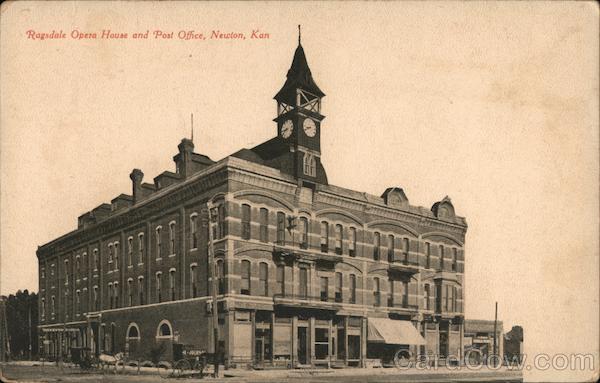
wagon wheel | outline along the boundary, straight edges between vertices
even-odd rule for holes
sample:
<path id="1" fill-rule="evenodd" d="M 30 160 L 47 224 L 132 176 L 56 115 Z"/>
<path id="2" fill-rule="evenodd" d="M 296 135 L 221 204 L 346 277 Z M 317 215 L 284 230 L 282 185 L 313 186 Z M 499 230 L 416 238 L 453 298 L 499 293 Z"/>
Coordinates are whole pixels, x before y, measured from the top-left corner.
<path id="1" fill-rule="evenodd" d="M 171 363 L 165 362 L 159 362 L 157 367 L 159 374 L 162 378 L 169 378 L 173 376 L 173 369 L 170 364 Z"/>
<path id="2" fill-rule="evenodd" d="M 187 374 L 191 373 L 191 366 L 189 362 L 185 359 L 181 359 L 175 363 L 173 370 L 173 376 L 177 378 L 185 376 L 185 374 Z"/>
<path id="3" fill-rule="evenodd" d="M 204 358 L 199 358 L 194 365 L 193 369 L 194 371 L 194 375 L 198 375 L 201 379 L 203 376 L 203 371 L 205 367 L 206 363 Z"/>

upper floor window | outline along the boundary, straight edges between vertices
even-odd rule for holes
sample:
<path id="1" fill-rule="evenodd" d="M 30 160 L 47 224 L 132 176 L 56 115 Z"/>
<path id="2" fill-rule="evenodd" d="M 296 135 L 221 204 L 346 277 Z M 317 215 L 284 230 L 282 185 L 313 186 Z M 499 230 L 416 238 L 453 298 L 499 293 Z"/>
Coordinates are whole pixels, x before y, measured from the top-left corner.
<path id="1" fill-rule="evenodd" d="M 172 301 L 176 300 L 175 278 L 175 274 L 176 270 L 175 269 L 171 269 L 169 272 L 169 284 L 170 300 Z"/>
<path id="2" fill-rule="evenodd" d="M 304 174 L 310 176 L 315 177 L 316 175 L 316 161 L 315 156 L 307 153 L 305 153 L 303 159 L 303 164 Z"/>
<path id="3" fill-rule="evenodd" d="M 425 244 L 426 260 L 426 268 L 430 268 L 431 266 L 431 248 L 430 243 L 426 242 Z"/>
<path id="4" fill-rule="evenodd" d="M 338 224 L 335 227 L 335 253 L 339 255 L 343 254 L 342 253 L 343 230 L 343 229 L 342 225 Z"/>
<path id="5" fill-rule="evenodd" d="M 120 243 L 116 242 L 114 244 L 114 270 L 118 270 L 119 268 L 119 244 Z"/>
<path id="6" fill-rule="evenodd" d="M 328 252 L 329 232 L 328 228 L 329 228 L 328 224 L 326 221 L 322 221 L 320 225 L 320 234 L 321 252 Z"/>
<path id="7" fill-rule="evenodd" d="M 198 244 L 199 240 L 198 235 L 199 231 L 198 230 L 198 217 L 195 213 L 190 216 L 190 222 L 191 244 L 191 249 L 195 249 L 198 248 Z"/>
<path id="8" fill-rule="evenodd" d="M 374 233 L 373 252 L 373 259 L 376 260 L 380 260 L 380 252 L 381 240 L 379 231 Z"/>
<path id="9" fill-rule="evenodd" d="M 251 208 L 248 204 L 243 204 L 242 207 L 242 239 L 249 240 L 251 237 Z"/>
<path id="10" fill-rule="evenodd" d="M 439 245 L 440 263 L 440 270 L 444 270 L 444 251 L 444 247 L 443 245 Z"/>
<path id="11" fill-rule="evenodd" d="M 408 262 L 409 258 L 410 243 L 408 238 L 403 238 L 403 260 L 404 262 Z"/>
<path id="12" fill-rule="evenodd" d="M 108 245 L 108 258 L 107 260 L 108 264 L 111 264 L 113 263 L 113 245 L 114 244 L 110 243 Z M 108 269 L 112 268 L 110 266 L 110 265 L 109 265 Z"/>
<path id="13" fill-rule="evenodd" d="M 285 238 L 286 218 L 285 213 L 281 212 L 277 212 L 277 243 L 281 245 L 285 244 Z"/>
<path id="14" fill-rule="evenodd" d="M 356 254 L 356 230 L 354 227 L 350 227 L 348 233 L 348 241 L 349 255 L 351 256 L 355 256 Z"/>
<path id="15" fill-rule="evenodd" d="M 129 237 L 127 241 L 127 262 L 128 266 L 132 266 L 133 242 L 133 237 Z"/>
<path id="16" fill-rule="evenodd" d="M 51 276 L 53 276 L 55 275 L 55 264 L 51 264 L 51 272 L 50 270 Z"/>
<path id="17" fill-rule="evenodd" d="M 69 283 L 69 262 L 70 261 L 66 260 L 64 262 L 64 271 L 65 275 L 64 279 L 65 281 L 65 285 L 68 285 Z"/>
<path id="18" fill-rule="evenodd" d="M 336 272 L 335 275 L 335 302 L 343 302 L 342 291 L 343 280 L 343 276 L 341 272 Z"/>
<path id="19" fill-rule="evenodd" d="M 278 264 L 276 270 L 276 283 L 277 289 L 276 294 L 283 296 L 285 292 L 285 266 L 282 264 Z"/>
<path id="20" fill-rule="evenodd" d="M 224 294 L 226 293 L 224 276 L 224 264 L 223 260 L 219 259 L 216 263 L 216 268 L 215 270 L 216 274 L 218 294 Z"/>
<path id="21" fill-rule="evenodd" d="M 79 279 L 80 277 L 80 256 L 78 255 L 76 256 L 75 265 L 75 271 L 76 279 Z"/>
<path id="22" fill-rule="evenodd" d="M 144 258 L 144 235 L 143 233 L 139 233 L 138 236 L 138 250 L 139 248 L 138 255 L 138 264 L 143 264 Z"/>
<path id="23" fill-rule="evenodd" d="M 162 300 L 162 286 L 161 280 L 162 274 L 161 272 L 157 272 L 155 277 L 156 279 L 156 302 L 160 303 Z"/>
<path id="24" fill-rule="evenodd" d="M 93 252 L 94 272 L 95 271 L 97 271 L 99 267 L 99 260 L 98 249 L 94 249 Z"/>
<path id="25" fill-rule="evenodd" d="M 263 296 L 268 296 L 268 267 L 267 263 L 261 262 L 259 265 L 259 285 L 260 289 L 259 294 Z"/>
<path id="26" fill-rule="evenodd" d="M 373 303 L 374 301 L 374 306 L 378 306 L 377 307 L 381 305 L 380 283 L 380 279 L 376 276 L 373 280 L 373 285 L 374 283 L 373 290 L 374 298 Z"/>
<path id="27" fill-rule="evenodd" d="M 299 297 L 302 298 L 306 299 L 308 295 L 308 269 L 305 267 L 300 267 L 299 270 Z"/>
<path id="28" fill-rule="evenodd" d="M 132 306 L 133 304 L 133 281 L 130 277 L 127 281 L 127 306 Z"/>
<path id="29" fill-rule="evenodd" d="M 156 259 L 161 259 L 162 257 L 162 252 L 161 233 L 162 227 L 160 226 L 158 226 L 155 230 L 156 253 Z"/>
<path id="30" fill-rule="evenodd" d="M 263 242 L 268 242 L 268 210 L 265 208 L 261 208 L 259 212 L 260 234 L 260 241 Z"/>
<path id="31" fill-rule="evenodd" d="M 99 309 L 98 289 L 98 286 L 94 286 L 92 291 L 93 293 L 93 304 L 94 310 L 98 311 Z"/>
<path id="32" fill-rule="evenodd" d="M 350 303 L 355 304 L 356 302 L 356 289 L 357 285 L 356 281 L 356 277 L 354 274 L 350 274 L 350 279 L 349 277 L 350 285 L 349 287 L 350 291 Z"/>
<path id="33" fill-rule="evenodd" d="M 303 249 L 307 249 L 308 247 L 308 221 L 306 217 L 300 217 L 299 222 L 298 231 L 299 229 L 299 246 Z"/>
<path id="34" fill-rule="evenodd" d="M 226 235 L 225 230 L 225 206 L 221 204 L 211 209 L 211 224 L 212 228 L 213 240 L 217 240 L 222 238 Z"/>
<path id="35" fill-rule="evenodd" d="M 320 280 L 320 300 L 325 302 L 328 301 L 328 292 L 329 284 L 328 277 L 321 277 Z"/>
<path id="36" fill-rule="evenodd" d="M 457 271 L 457 250 L 458 249 L 454 248 L 452 250 L 452 271 Z"/>
<path id="37" fill-rule="evenodd" d="M 117 308 L 119 307 L 119 300 L 120 294 L 118 281 L 113 284 L 114 293 L 113 291 L 114 301 L 114 307 Z"/>
<path id="38" fill-rule="evenodd" d="M 55 296 L 52 296 L 51 299 L 51 315 L 54 316 L 55 314 Z"/>
<path id="39" fill-rule="evenodd" d="M 250 295 L 250 286 L 251 270 L 251 266 L 250 261 L 246 260 L 242 260 L 241 265 L 241 294 L 248 295 Z"/>
<path id="40" fill-rule="evenodd" d="M 170 224 L 169 222 L 169 254 L 173 256 L 176 252 L 176 246 L 175 241 L 176 235 L 175 228 L 176 224 L 175 222 L 171 222 Z"/>
<path id="41" fill-rule="evenodd" d="M 388 238 L 388 246 L 387 248 L 388 252 L 387 257 L 388 255 L 388 262 L 394 262 L 395 244 L 395 239 L 393 235 L 389 235 Z"/>
<path id="42" fill-rule="evenodd" d="M 87 272 L 88 266 L 88 261 L 87 252 L 83 252 L 82 255 L 82 271 Z"/>
<path id="43" fill-rule="evenodd" d="M 424 298 L 425 308 L 426 310 L 430 310 L 431 309 L 430 296 L 431 295 L 430 286 L 429 284 L 425 284 L 424 289 Z"/>
<path id="44" fill-rule="evenodd" d="M 41 279 L 45 279 L 45 269 L 43 266 L 40 270 L 40 275 Z"/>
<path id="45" fill-rule="evenodd" d="M 40 313 L 42 320 L 44 319 L 45 315 L 46 308 L 45 307 L 45 298 L 42 298 L 41 300 Z"/>
<path id="46" fill-rule="evenodd" d="M 144 278 L 145 277 L 141 276 L 139 277 L 138 278 L 138 297 L 139 305 L 143 305 L 145 304 L 144 299 Z"/>
<path id="47" fill-rule="evenodd" d="M 198 297 L 197 296 L 197 268 L 196 264 L 192 264 L 190 267 L 190 282 L 191 294 L 192 298 Z"/>

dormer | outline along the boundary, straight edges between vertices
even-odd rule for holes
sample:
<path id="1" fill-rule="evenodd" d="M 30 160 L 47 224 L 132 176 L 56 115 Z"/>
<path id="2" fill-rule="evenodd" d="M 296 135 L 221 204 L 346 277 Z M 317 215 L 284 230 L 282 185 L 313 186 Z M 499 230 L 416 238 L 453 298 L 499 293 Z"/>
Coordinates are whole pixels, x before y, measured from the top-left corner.
<path id="1" fill-rule="evenodd" d="M 442 219 L 449 219 L 451 220 L 455 218 L 455 212 L 453 204 L 451 202 L 450 198 L 447 196 L 442 199 L 442 200 L 437 202 L 433 204 L 431 210 L 436 217 Z"/>
<path id="2" fill-rule="evenodd" d="M 392 187 L 387 189 L 381 196 L 383 199 L 385 204 L 391 207 L 398 207 L 407 206 L 409 203 L 408 199 L 402 188 L 398 187 Z"/>

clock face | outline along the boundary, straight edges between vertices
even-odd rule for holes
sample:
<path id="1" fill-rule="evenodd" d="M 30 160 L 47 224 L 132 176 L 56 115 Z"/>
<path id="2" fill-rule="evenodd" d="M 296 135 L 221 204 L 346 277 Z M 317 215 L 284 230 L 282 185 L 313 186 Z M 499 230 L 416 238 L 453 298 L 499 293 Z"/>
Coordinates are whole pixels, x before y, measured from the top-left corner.
<path id="1" fill-rule="evenodd" d="M 314 137 L 316 134 L 317 129 L 315 123 L 312 119 L 308 118 L 306 119 L 305 119 L 303 123 L 303 127 L 305 134 L 309 137 Z"/>
<path id="2" fill-rule="evenodd" d="M 282 124 L 281 129 L 281 134 L 283 138 L 288 138 L 292 134 L 294 126 L 292 121 L 291 120 L 287 120 Z"/>

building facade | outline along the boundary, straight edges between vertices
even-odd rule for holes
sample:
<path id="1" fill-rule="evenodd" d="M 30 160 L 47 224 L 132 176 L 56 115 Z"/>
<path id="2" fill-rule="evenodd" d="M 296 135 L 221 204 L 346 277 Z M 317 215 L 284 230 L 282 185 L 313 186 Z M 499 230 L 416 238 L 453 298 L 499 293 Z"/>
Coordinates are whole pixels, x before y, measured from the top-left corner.
<path id="1" fill-rule="evenodd" d="M 431 209 L 411 205 L 401 187 L 390 187 L 378 196 L 330 185 L 321 159 L 320 133 L 327 131 L 321 111 L 322 92 L 313 79 L 303 49 L 299 43 L 282 89 L 276 95 L 275 137 L 251 149 L 243 149 L 217 162 L 194 151 L 193 141 L 183 139 L 174 158 L 176 172 L 164 172 L 146 184 L 139 169 L 131 171 L 132 195 L 121 195 L 80 216 L 77 229 L 38 248 L 41 351 L 52 358 L 69 352 L 70 347 L 89 347 L 96 353 L 125 351 L 130 359 L 145 360 L 157 349 L 164 351 L 163 360 L 171 360 L 173 344 L 184 344 L 212 351 L 216 335 L 228 366 L 365 366 L 371 361 L 390 362 L 398 352 L 414 357 L 421 354 L 463 357 L 465 219 L 456 215 L 449 197 L 434 203 Z M 214 331 L 213 310 L 217 310 L 217 336 Z"/>

